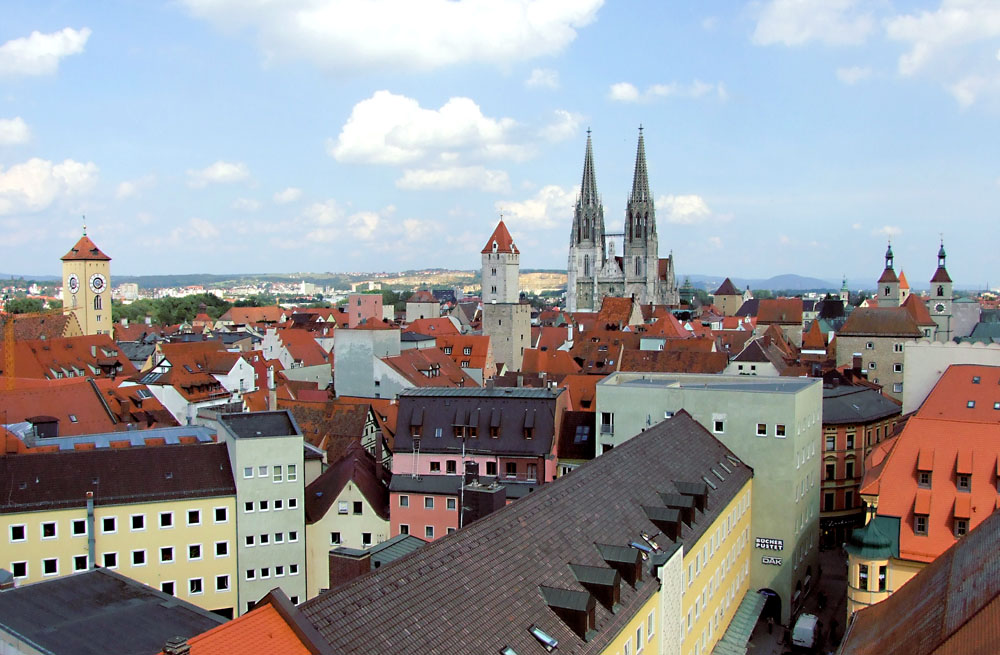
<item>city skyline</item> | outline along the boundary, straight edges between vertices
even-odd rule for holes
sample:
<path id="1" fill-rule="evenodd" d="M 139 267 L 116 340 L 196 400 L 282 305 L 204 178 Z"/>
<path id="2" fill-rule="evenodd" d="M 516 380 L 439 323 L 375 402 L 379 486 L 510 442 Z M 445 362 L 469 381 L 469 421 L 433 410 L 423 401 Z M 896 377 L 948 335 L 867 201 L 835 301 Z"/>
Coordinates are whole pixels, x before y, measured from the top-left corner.
<path id="1" fill-rule="evenodd" d="M 609 231 L 619 231 L 630 186 L 639 124 L 643 125 L 662 256 L 673 250 L 678 272 L 763 278 L 786 272 L 827 279 L 877 277 L 888 238 L 912 286 L 922 289 L 934 271 L 939 237 L 943 232 L 950 274 L 961 287 L 990 283 L 990 264 L 975 245 L 993 232 L 1000 191 L 999 139 L 993 126 L 1000 107 L 1000 9 L 983 0 L 941 0 L 905 10 L 847 0 L 801 3 L 784 0 L 710 7 L 541 2 L 430 2 L 417 10 L 412 3 L 293 2 L 247 7 L 234 1 L 187 0 L 155 5 L 116 3 L 99 7 L 20 2 L 8 6 L 0 35 L 0 218 L 5 234 L 4 270 L 29 275 L 56 275 L 59 257 L 79 234 L 84 213 L 91 237 L 114 259 L 113 274 L 397 270 L 437 267 L 472 270 L 501 210 L 521 250 L 524 268 L 564 269 L 588 126 L 593 132 L 596 176 Z"/>

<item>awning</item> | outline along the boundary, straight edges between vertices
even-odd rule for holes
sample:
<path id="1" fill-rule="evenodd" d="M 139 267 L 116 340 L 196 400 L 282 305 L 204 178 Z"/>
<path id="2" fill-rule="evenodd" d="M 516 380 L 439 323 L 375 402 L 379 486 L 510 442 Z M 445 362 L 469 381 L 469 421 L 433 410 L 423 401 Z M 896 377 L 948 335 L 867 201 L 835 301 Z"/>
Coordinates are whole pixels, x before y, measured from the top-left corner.
<path id="1" fill-rule="evenodd" d="M 766 598 L 762 593 L 755 591 L 748 591 L 740 603 L 725 633 L 713 649 L 712 655 L 747 655 L 747 645 L 766 603 Z"/>

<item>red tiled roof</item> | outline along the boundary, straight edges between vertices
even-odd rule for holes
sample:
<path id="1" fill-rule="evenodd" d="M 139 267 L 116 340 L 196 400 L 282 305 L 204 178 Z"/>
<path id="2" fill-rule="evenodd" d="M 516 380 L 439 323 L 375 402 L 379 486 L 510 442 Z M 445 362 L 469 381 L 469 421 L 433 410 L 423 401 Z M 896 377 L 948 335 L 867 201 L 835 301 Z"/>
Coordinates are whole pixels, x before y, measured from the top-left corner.
<path id="1" fill-rule="evenodd" d="M 418 290 L 409 297 L 406 301 L 408 303 L 438 303 L 438 301 L 429 290 Z"/>
<path id="2" fill-rule="evenodd" d="M 574 360 L 568 351 L 558 350 L 525 349 L 523 357 L 521 372 L 531 374 L 545 373 L 550 376 L 555 377 L 579 373 L 582 369 Z"/>
<path id="3" fill-rule="evenodd" d="M 51 314 L 47 315 L 27 314 L 13 315 L 14 325 L 14 337 L 17 341 L 59 338 L 82 335 L 81 329 L 75 313 L 69 312 L 63 314 Z M 8 315 L 3 315 L 6 321 Z"/>
<path id="4" fill-rule="evenodd" d="M 736 296 L 743 295 L 735 286 L 728 277 L 727 277 L 714 294 L 716 296 L 723 295 Z"/>
<path id="5" fill-rule="evenodd" d="M 635 308 L 635 301 L 631 298 L 622 298 L 607 296 L 603 298 L 602 304 L 596 319 L 598 325 L 612 325 L 618 327 L 623 327 L 628 325 L 637 324 L 632 319 Z"/>
<path id="6" fill-rule="evenodd" d="M 826 350 L 827 345 L 826 340 L 826 336 L 821 329 L 818 320 L 813 320 L 808 330 L 803 334 L 802 341 L 802 350 Z"/>
<path id="7" fill-rule="evenodd" d="M 378 516 L 384 520 L 389 520 L 389 496 L 388 489 L 380 480 L 377 472 L 375 458 L 363 448 L 358 440 L 349 444 L 343 456 L 331 464 L 331 466 L 305 488 L 305 509 L 306 523 L 311 525 L 323 518 L 348 482 L 352 482 L 366 499 Z"/>
<path id="8" fill-rule="evenodd" d="M 801 298 L 781 298 L 777 299 L 764 299 L 760 301 L 757 317 L 758 324 L 776 323 L 789 325 L 802 323 L 803 302 Z"/>
<path id="9" fill-rule="evenodd" d="M 121 351 L 109 335 L 91 335 L 62 338 L 16 341 L 14 349 L 15 376 L 19 378 L 46 378 L 107 375 L 119 369 L 118 376 L 130 376 L 136 373 L 135 367 Z M 0 342 L 0 367 L 5 360 L 5 343 Z"/>
<path id="10" fill-rule="evenodd" d="M 279 653 L 283 655 L 313 655 L 314 651 L 299 637 L 299 629 L 283 617 L 273 605 L 268 603 L 258 607 L 235 619 L 187 640 L 190 647 L 190 655 L 243 655 L 247 653 Z"/>
<path id="11" fill-rule="evenodd" d="M 287 329 L 276 332 L 278 337 L 295 362 L 301 362 L 303 366 L 317 366 L 331 363 L 331 356 L 318 343 L 310 331 Z"/>
<path id="12" fill-rule="evenodd" d="M 558 386 L 568 389 L 568 401 L 567 410 L 595 412 L 596 390 L 596 385 L 604 376 L 575 374 L 565 376 Z"/>
<path id="13" fill-rule="evenodd" d="M 540 328 L 538 336 L 535 342 L 535 347 L 541 350 L 555 350 L 564 345 L 566 341 L 572 338 L 570 332 L 567 327 L 556 327 L 544 326 Z"/>
<path id="14" fill-rule="evenodd" d="M 109 261 L 112 259 L 102 252 L 94 243 L 90 238 L 84 235 L 79 240 L 67 254 L 62 257 L 62 261 L 80 260 L 93 261 Z"/>
<path id="15" fill-rule="evenodd" d="M 416 319 L 407 326 L 408 331 L 429 336 L 436 337 L 440 335 L 452 335 L 456 336 L 460 334 L 459 330 L 452 319 L 448 317 L 442 317 L 438 318 L 426 318 Z"/>
<path id="16" fill-rule="evenodd" d="M 283 316 L 287 315 L 285 311 L 279 306 L 268 306 L 266 307 L 232 307 L 220 317 L 219 321 L 230 321 L 236 324 L 271 323 L 277 323 L 281 322 Z"/>
<path id="17" fill-rule="evenodd" d="M 728 364 L 729 359 L 726 353 L 719 352 L 711 353 L 692 351 L 624 351 L 622 355 L 619 370 L 635 372 L 660 372 L 699 373 L 710 374 L 723 372 Z"/>
<path id="18" fill-rule="evenodd" d="M 472 377 L 465 372 L 438 348 L 404 350 L 400 355 L 387 357 L 381 359 L 416 387 L 475 387 L 479 386 Z"/>
<path id="19" fill-rule="evenodd" d="M 935 322 L 931 317 L 924 301 L 918 296 L 910 294 L 906 299 L 902 305 L 910 314 L 918 325 L 923 326 L 936 326 Z"/>
<path id="20" fill-rule="evenodd" d="M 933 276 L 930 281 L 933 283 L 948 283 L 952 282 L 951 278 L 945 268 L 943 266 L 937 268 Z"/>
<path id="21" fill-rule="evenodd" d="M 909 290 L 910 286 L 904 272 L 901 270 L 898 280 L 900 290 Z"/>
<path id="22" fill-rule="evenodd" d="M 495 252 L 502 253 L 509 253 L 518 254 L 519 252 L 503 220 L 501 219 L 481 252 L 483 254 L 494 252 L 493 245 L 496 244 L 496 248 Z"/>
<path id="23" fill-rule="evenodd" d="M 838 336 L 887 336 L 920 337 L 924 335 L 908 310 L 902 307 L 859 307 L 852 312 L 838 333 Z"/>
<path id="24" fill-rule="evenodd" d="M 889 267 L 885 268 L 878 281 L 880 283 L 894 283 L 899 281 L 893 269 Z"/>
<path id="25" fill-rule="evenodd" d="M 468 363 L 464 368 L 478 369 L 484 371 L 484 380 L 496 374 L 496 366 L 492 352 L 490 337 L 486 335 L 458 335 L 436 334 L 437 346 L 447 354 L 450 347 L 450 356 L 453 361 L 461 366 L 463 361 Z M 467 348 L 470 354 L 465 354 Z"/>

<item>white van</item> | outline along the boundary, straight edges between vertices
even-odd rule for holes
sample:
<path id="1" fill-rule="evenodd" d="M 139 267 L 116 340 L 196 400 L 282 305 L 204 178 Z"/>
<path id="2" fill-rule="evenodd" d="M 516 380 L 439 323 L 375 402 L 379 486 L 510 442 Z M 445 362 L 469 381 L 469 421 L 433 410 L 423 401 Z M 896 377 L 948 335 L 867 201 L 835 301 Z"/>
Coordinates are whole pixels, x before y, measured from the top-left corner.
<path id="1" fill-rule="evenodd" d="M 818 617 L 812 614 L 804 613 L 798 617 L 793 627 L 791 637 L 793 646 L 808 649 L 813 648 L 816 644 L 818 621 Z"/>

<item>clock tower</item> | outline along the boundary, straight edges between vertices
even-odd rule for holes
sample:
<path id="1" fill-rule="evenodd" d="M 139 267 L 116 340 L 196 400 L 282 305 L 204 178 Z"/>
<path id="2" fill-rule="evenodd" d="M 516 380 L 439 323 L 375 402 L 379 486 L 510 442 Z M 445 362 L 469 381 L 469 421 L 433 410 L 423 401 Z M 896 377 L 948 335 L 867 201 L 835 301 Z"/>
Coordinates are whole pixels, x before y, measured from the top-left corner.
<path id="1" fill-rule="evenodd" d="M 84 335 L 112 334 L 110 279 L 110 257 L 103 253 L 86 234 L 86 226 L 83 235 L 72 249 L 62 259 L 63 303 L 64 308 L 72 308 Z"/>
<path id="2" fill-rule="evenodd" d="M 945 266 L 946 254 L 942 242 L 939 249 L 937 268 L 930 282 L 930 294 L 929 307 L 931 316 L 937 325 L 936 340 L 943 342 L 951 341 L 953 332 L 952 319 L 953 284 Z"/>

